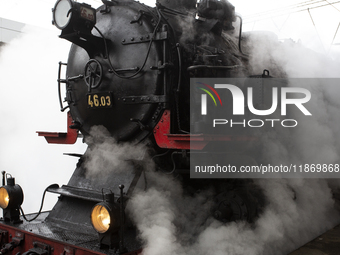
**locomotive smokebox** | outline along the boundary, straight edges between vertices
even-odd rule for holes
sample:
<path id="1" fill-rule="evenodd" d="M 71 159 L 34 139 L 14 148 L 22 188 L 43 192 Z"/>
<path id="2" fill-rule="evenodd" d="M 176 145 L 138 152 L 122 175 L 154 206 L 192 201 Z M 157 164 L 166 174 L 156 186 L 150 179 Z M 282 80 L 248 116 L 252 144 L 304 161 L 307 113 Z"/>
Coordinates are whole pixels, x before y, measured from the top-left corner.
<path id="1" fill-rule="evenodd" d="M 98 9 L 96 15 L 96 24 L 90 34 L 75 33 L 71 34 L 65 34 L 63 29 L 61 37 L 73 42 L 69 55 L 66 73 L 66 100 L 70 108 L 70 114 L 85 138 L 91 133 L 91 128 L 95 126 L 104 126 L 117 141 L 133 141 L 140 142 L 151 134 L 163 111 L 170 92 L 168 84 L 172 84 L 172 80 L 179 80 L 176 76 L 178 72 L 174 66 L 177 56 L 176 52 L 169 46 L 171 42 L 167 25 L 162 23 L 155 9 L 147 13 L 149 9 L 137 2 L 131 1 L 118 3 L 114 6 L 106 6 L 102 9 Z"/>

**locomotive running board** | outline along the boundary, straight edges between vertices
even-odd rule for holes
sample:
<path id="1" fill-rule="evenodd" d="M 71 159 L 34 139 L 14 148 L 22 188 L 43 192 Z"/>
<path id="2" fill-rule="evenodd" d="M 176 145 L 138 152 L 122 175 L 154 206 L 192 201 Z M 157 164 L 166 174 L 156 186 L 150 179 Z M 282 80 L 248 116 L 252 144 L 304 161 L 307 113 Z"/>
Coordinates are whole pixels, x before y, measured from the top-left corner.
<path id="1" fill-rule="evenodd" d="M 154 135 L 157 145 L 162 148 L 173 149 L 177 149 L 190 150 L 188 149 L 197 150 L 201 150 L 210 142 L 214 141 L 235 142 L 255 142 L 259 140 L 254 137 L 250 136 L 230 135 L 225 135 L 203 134 L 171 134 L 170 129 L 171 123 L 170 110 L 165 110 L 160 120 L 153 130 Z"/>
<path id="2" fill-rule="evenodd" d="M 70 112 L 68 112 L 67 115 L 67 133 L 61 132 L 45 132 L 39 131 L 35 132 L 38 133 L 38 136 L 44 136 L 46 140 L 48 143 L 57 144 L 74 144 L 76 141 L 78 137 L 78 131 L 79 130 L 70 128 L 70 127 L 73 123 L 73 120 L 70 114 Z"/>
<path id="3" fill-rule="evenodd" d="M 65 229 L 73 231 L 96 234 L 91 224 L 90 217 L 92 209 L 94 205 L 104 200 L 105 194 L 109 193 L 114 194 L 115 203 L 120 197 L 120 192 L 119 185 L 124 185 L 125 200 L 132 196 L 132 194 L 136 187 L 143 189 L 146 184 L 143 177 L 144 171 L 143 162 L 135 161 L 127 161 L 128 165 L 124 165 L 124 169 L 118 168 L 112 170 L 112 172 L 104 174 L 98 173 L 94 176 L 89 177 L 86 168 L 86 159 L 88 150 L 81 159 L 80 157 L 77 167 L 67 185 L 60 187 L 48 189 L 49 192 L 60 194 L 59 199 L 46 219 L 46 222 L 54 226 L 61 226 Z"/>
<path id="4" fill-rule="evenodd" d="M 92 190 L 78 188 L 66 185 L 61 186 L 63 187 L 53 188 L 48 188 L 47 191 L 53 193 L 59 194 L 63 196 L 66 196 L 90 201 L 97 202 L 97 203 L 103 201 L 103 197 L 102 193 Z"/>

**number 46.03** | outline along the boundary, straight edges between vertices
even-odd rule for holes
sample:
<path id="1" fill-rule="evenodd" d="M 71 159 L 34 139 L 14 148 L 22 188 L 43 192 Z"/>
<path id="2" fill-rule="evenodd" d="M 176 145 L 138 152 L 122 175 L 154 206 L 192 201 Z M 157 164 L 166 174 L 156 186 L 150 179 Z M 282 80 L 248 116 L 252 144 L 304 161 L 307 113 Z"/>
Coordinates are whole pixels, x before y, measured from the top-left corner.
<path id="1" fill-rule="evenodd" d="M 105 107 L 110 107 L 111 105 L 111 100 L 110 96 L 100 96 L 96 94 L 91 94 L 89 95 L 88 96 L 88 106 L 92 108 Z"/>

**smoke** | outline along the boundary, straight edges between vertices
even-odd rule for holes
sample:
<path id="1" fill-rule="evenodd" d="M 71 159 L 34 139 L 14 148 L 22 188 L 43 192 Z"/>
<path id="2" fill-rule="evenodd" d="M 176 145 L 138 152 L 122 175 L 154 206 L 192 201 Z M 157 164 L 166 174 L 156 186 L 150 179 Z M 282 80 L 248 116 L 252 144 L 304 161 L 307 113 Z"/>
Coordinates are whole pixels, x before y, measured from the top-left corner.
<path id="1" fill-rule="evenodd" d="M 154 180 L 154 185 L 146 191 L 136 194 L 131 201 L 130 215 L 135 221 L 144 245 L 143 255 L 164 254 L 226 254 L 230 255 L 247 254 L 253 255 L 286 254 L 290 252 L 329 229 L 340 221 L 340 216 L 337 210 L 332 189 L 337 189 L 340 185 L 338 179 L 329 180 L 323 179 L 258 179 L 254 182 L 261 188 L 267 204 L 257 220 L 252 224 L 241 222 L 222 223 L 209 216 L 213 197 L 211 191 L 207 190 L 192 196 L 185 194 L 177 180 L 167 178 L 159 173 L 150 172 L 147 176 Z M 297 128 L 278 133 L 275 129 L 262 136 L 265 161 L 274 165 L 285 164 L 330 164 L 339 163 L 339 112 L 339 87 L 334 85 L 324 86 L 314 82 L 302 86 L 311 92 L 313 99 L 307 108 L 313 113 L 313 118 L 305 119 L 295 116 L 299 123 Z M 252 35 L 247 49 L 251 56 L 250 63 L 252 74 L 262 74 L 264 69 L 269 69 L 271 75 L 278 77 L 297 78 L 338 78 L 339 63 L 333 61 L 334 57 L 322 55 L 290 40 L 280 41 L 271 34 Z"/>
<path id="2" fill-rule="evenodd" d="M 275 37 L 258 34 L 248 41 L 251 57 L 250 61 L 253 73 L 262 73 L 262 69 L 269 69 L 271 75 L 278 77 L 299 78 L 296 84 L 290 86 L 301 87 L 309 90 L 312 96 L 311 102 L 306 105 L 308 109 L 313 115 L 309 117 L 299 115 L 297 109 L 290 114 L 298 121 L 298 127 L 287 130 L 272 130 L 265 134 L 263 138 L 265 146 L 264 152 L 267 156 L 267 160 L 272 163 L 286 163 L 307 164 L 339 163 L 339 132 L 338 128 L 340 117 L 336 109 L 339 109 L 340 105 L 337 99 L 340 94 L 340 90 L 337 84 L 338 72 L 340 64 L 332 60 L 332 58 L 315 52 L 298 43 L 291 41 L 280 42 Z"/>
<path id="3" fill-rule="evenodd" d="M 201 192 L 192 197 L 184 194 L 178 182 L 155 173 L 149 173 L 148 177 L 157 182 L 153 187 L 146 191 L 136 194 L 131 202 L 130 208 L 131 218 L 135 220 L 140 233 L 140 237 L 144 244 L 143 254 L 147 255 L 160 254 L 203 254 L 226 254 L 230 255 L 247 254 L 253 255 L 286 254 L 330 228 L 340 220 L 338 213 L 334 208 L 334 201 L 326 180 L 281 179 L 265 180 L 258 180 L 257 184 L 261 186 L 265 195 L 268 204 L 258 220 L 253 224 L 242 222 L 221 223 L 209 216 L 209 210 L 213 204 L 210 191 Z"/>
<path id="4" fill-rule="evenodd" d="M 133 145 L 128 143 L 124 143 L 118 144 L 114 138 L 110 136 L 110 134 L 105 127 L 101 126 L 95 126 L 91 128 L 90 134 L 91 136 L 85 141 L 89 146 L 87 152 L 87 157 L 85 162 L 86 174 L 86 178 L 105 178 L 109 175 L 115 173 L 126 172 L 131 166 L 127 161 L 132 159 L 142 161 L 146 156 L 146 146 L 142 144 L 138 145 Z"/>
<path id="5" fill-rule="evenodd" d="M 138 193 L 132 198 L 129 210 L 132 219 L 135 221 L 140 232 L 140 237 L 145 244 L 143 254 L 158 254 L 161 252 L 167 254 L 191 254 L 190 245 L 183 245 L 186 244 L 194 243 L 197 236 L 210 213 L 210 207 L 212 206 L 211 191 L 203 191 L 192 196 L 185 195 L 180 183 L 172 177 L 152 171 L 148 171 L 146 176 L 148 180 L 149 189 Z"/>
<path id="6" fill-rule="evenodd" d="M 285 75 L 290 78 L 338 78 L 339 74 L 337 71 L 339 64 L 332 59 L 336 58 L 336 54 L 330 55 L 322 54 L 308 48 L 300 42 L 296 42 L 290 39 L 281 40 L 272 32 L 257 31 L 246 33 L 247 40 L 246 45 L 246 50 L 251 56 L 250 60 L 251 72 L 254 73 L 262 73 L 263 69 L 269 69 L 274 77 L 281 77 Z"/>

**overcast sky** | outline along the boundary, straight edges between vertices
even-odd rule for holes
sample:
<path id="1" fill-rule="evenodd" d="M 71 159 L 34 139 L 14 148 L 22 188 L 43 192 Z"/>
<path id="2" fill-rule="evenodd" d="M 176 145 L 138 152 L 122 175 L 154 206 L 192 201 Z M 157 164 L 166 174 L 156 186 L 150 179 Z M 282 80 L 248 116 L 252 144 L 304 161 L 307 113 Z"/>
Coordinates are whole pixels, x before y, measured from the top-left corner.
<path id="1" fill-rule="evenodd" d="M 340 1 L 334 0 L 271 0 L 260 0 L 256 1 L 250 0 L 230 1 L 236 7 L 236 12 L 242 15 L 244 19 L 244 31 L 261 30 L 267 30 L 275 32 L 281 40 L 290 38 L 296 41 L 301 41 L 307 46 L 319 51 L 329 52 L 330 47 L 332 51 L 340 47 L 340 45 L 336 46 L 333 44 L 340 44 L 340 35 L 335 36 L 340 20 Z M 56 29 L 51 25 L 52 15 L 51 10 L 56 1 L 52 0 L 0 0 L 0 17 L 47 28 Z M 85 0 L 84 2 L 90 4 L 94 7 L 98 7 L 103 3 L 99 0 Z M 156 1 L 150 0 L 141 0 L 152 7 Z"/>
<path id="2" fill-rule="evenodd" d="M 235 0 L 230 2 L 236 7 L 236 12 L 242 15 L 245 20 L 245 30 L 249 30 L 268 29 L 288 37 L 294 37 L 294 39 L 299 39 L 299 34 L 301 38 L 305 33 L 314 29 L 313 21 L 321 37 L 327 42 L 332 41 L 338 25 L 340 21 L 340 3 L 336 0 L 274 0 L 260 0 L 256 1 L 250 0 L 245 0 L 237 1 Z M 0 17 L 6 18 L 38 26 L 47 27 L 51 27 L 51 9 L 54 5 L 56 1 L 52 0 L 10 0 L 0 0 Z M 83 2 L 90 3 L 93 7 L 98 7 L 102 4 L 100 0 L 87 0 Z M 141 0 L 147 4 L 153 6 L 156 1 L 150 0 Z M 340 44 L 340 35 L 337 40 Z M 311 8 L 308 14 L 307 8 Z M 323 7 L 317 7 L 324 5 Z"/>

